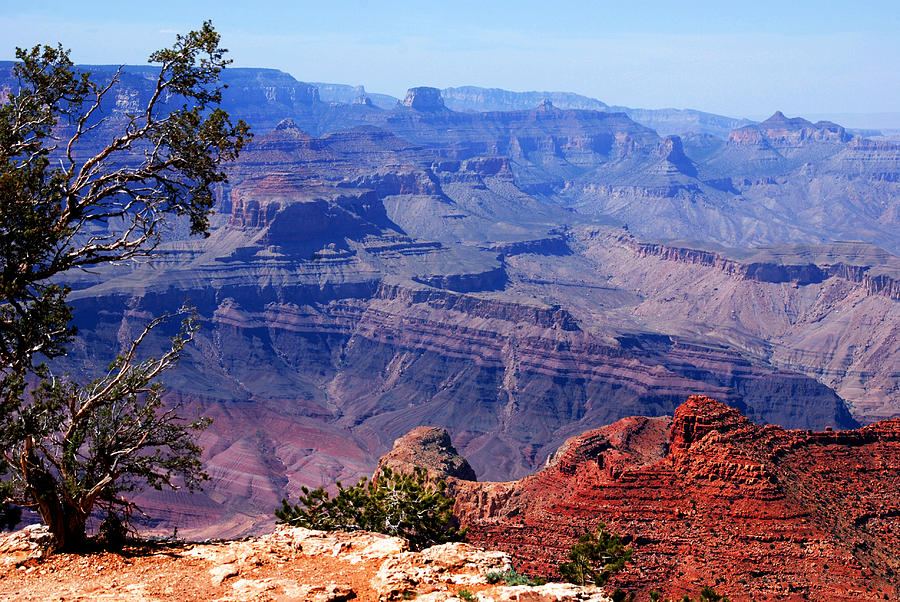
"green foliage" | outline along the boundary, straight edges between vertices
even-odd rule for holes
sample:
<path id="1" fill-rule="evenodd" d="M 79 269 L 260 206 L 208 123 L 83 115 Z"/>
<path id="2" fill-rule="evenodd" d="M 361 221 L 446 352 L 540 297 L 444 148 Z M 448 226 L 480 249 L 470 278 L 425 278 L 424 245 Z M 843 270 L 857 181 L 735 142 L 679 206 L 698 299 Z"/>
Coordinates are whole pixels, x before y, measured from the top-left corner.
<path id="1" fill-rule="evenodd" d="M 632 556 L 631 548 L 626 547 L 621 537 L 606 530 L 605 524 L 600 522 L 595 533 L 585 533 L 580 536 L 578 541 L 570 550 L 568 556 L 570 562 L 559 564 L 560 575 L 569 582 L 579 585 L 586 585 L 592 583 L 599 586 L 604 585 L 612 575 L 624 568 L 625 563 L 631 560 Z"/>
<path id="2" fill-rule="evenodd" d="M 338 494 L 333 499 L 323 487 L 313 490 L 304 487 L 298 504 L 292 505 L 286 500 L 282 500 L 282 507 L 275 512 L 279 522 L 312 529 L 353 531 L 365 530 L 403 537 L 416 549 L 447 542 L 463 540 L 466 532 L 455 527 L 452 511 L 454 499 L 445 494 L 446 484 L 442 479 L 429 477 L 423 468 L 417 466 L 411 474 L 396 472 L 386 467 L 371 481 L 363 478 L 356 485 L 346 488 L 338 481 Z"/>
<path id="3" fill-rule="evenodd" d="M 488 572 L 485 576 L 486 581 L 490 584 L 496 584 L 501 581 L 505 581 L 504 575 L 511 572 L 515 574 L 515 570 L 509 571 L 492 571 Z"/>
<path id="4" fill-rule="evenodd" d="M 134 510 L 126 495 L 146 485 L 156 488 L 185 486 L 193 491 L 205 477 L 200 462 L 200 448 L 192 441 L 192 432 L 208 425 L 208 419 L 184 420 L 177 413 L 177 408 L 165 408 L 162 399 L 163 388 L 155 379 L 177 361 L 183 348 L 196 330 L 194 318 L 188 314 L 179 334 L 172 338 L 170 350 L 160 357 L 138 361 L 135 356 L 143 337 L 152 329 L 172 316 L 165 316 L 153 321 L 127 351 L 116 359 L 106 375 L 85 386 L 60 378 L 46 379 L 33 391 L 31 403 L 22 406 L 13 419 L 0 425 L 0 436 L 5 445 L 4 453 L 21 460 L 13 467 L 8 485 L 34 504 L 63 547 L 78 547 L 83 542 L 85 521 L 94 508 L 102 508 L 108 515 L 119 514 L 126 517 Z"/>
<path id="5" fill-rule="evenodd" d="M 730 599 L 717 593 L 713 588 L 708 586 L 701 589 L 699 597 L 699 602 L 730 602 Z"/>
<path id="6" fill-rule="evenodd" d="M 192 233 L 206 233 L 215 185 L 226 180 L 222 164 L 234 160 L 251 135 L 243 122 L 234 123 L 216 106 L 221 98 L 220 72 L 229 62 L 209 21 L 199 30 L 177 38 L 176 44 L 149 57 L 160 68 L 148 102 L 141 109 L 114 121 L 103 111 L 119 92 L 120 72 L 103 82 L 77 70 L 61 45 L 17 49 L 14 70 L 19 85 L 0 106 L 0 457 L 7 477 L 4 500 L 35 506 L 63 548 L 77 546 L 84 538 L 84 522 L 96 506 L 118 512 L 132 508 L 123 495 L 143 485 L 195 487 L 204 477 L 199 462 L 199 448 L 191 442 L 191 432 L 207 422 L 184 420 L 161 403 L 162 388 L 154 380 L 175 362 L 196 328 L 191 317 L 161 357 L 139 360 L 138 346 L 152 328 L 171 316 L 156 321 L 119 356 L 106 375 L 87 385 L 53 376 L 44 361 L 63 355 L 75 336 L 65 277 L 69 270 L 151 256 L 175 215 L 188 219 Z"/>
<path id="7" fill-rule="evenodd" d="M 631 593 L 624 591 L 617 587 L 609 595 L 612 602 L 633 602 L 635 595 Z"/>
<path id="8" fill-rule="evenodd" d="M 460 588 L 456 593 L 457 597 L 468 602 L 476 602 L 477 598 L 471 591 L 465 588 Z"/>
<path id="9" fill-rule="evenodd" d="M 129 532 L 127 522 L 122 520 L 119 516 L 113 513 L 109 513 L 105 519 L 99 525 L 96 540 L 99 545 L 110 551 L 118 551 L 122 549 L 127 540 Z"/>
<path id="10" fill-rule="evenodd" d="M 542 585 L 546 583 L 546 579 L 540 577 L 532 578 L 525 574 L 519 573 L 514 569 L 504 571 L 493 571 L 486 573 L 485 578 L 489 584 L 496 584 L 502 582 L 510 586 L 524 585 L 531 586 Z"/>

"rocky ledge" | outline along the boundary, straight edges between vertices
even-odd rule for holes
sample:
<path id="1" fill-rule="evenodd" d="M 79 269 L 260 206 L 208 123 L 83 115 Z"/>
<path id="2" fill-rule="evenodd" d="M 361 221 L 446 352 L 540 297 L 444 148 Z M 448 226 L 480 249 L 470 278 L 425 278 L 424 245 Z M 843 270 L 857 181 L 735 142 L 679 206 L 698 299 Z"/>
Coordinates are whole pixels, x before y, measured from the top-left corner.
<path id="1" fill-rule="evenodd" d="M 608 584 L 644 595 L 655 588 L 676 599 L 709 584 L 733 600 L 857 600 L 896 599 L 900 591 L 900 463 L 900 419 L 883 421 L 858 430 L 830 431 L 791 430 L 753 424 L 736 410 L 705 396 L 693 396 L 675 410 L 674 417 L 632 417 L 569 439 L 537 474 L 512 482 L 476 482 L 447 477 L 456 496 L 455 511 L 473 543 L 506 551 L 527 573 L 551 576 L 581 532 L 594 529 L 601 520 L 632 543 L 635 559 Z M 392 468 L 401 469 L 399 457 L 418 458 L 422 433 L 399 440 L 390 455 Z M 428 468 L 437 472 L 441 463 L 431 459 Z"/>
<path id="2" fill-rule="evenodd" d="M 326 532 L 281 526 L 268 535 L 240 540 L 197 543 L 178 541 L 147 543 L 126 549 L 123 553 L 67 554 L 47 554 L 43 551 L 49 537 L 43 527 L 33 526 L 0 538 L 0 600 L 79 600 L 152 601 L 175 600 L 342 602 L 348 600 L 372 601 L 415 600 L 430 602 L 463 600 L 459 596 L 464 589 L 481 602 L 525 601 L 542 602 L 584 601 L 609 602 L 610 598 L 599 588 L 552 583 L 540 587 L 488 585 L 485 574 L 513 568 L 507 553 L 488 551 L 463 543 L 449 543 L 412 553 L 404 539 L 366 532 Z"/>
<path id="3" fill-rule="evenodd" d="M 833 276 L 862 286 L 866 293 L 884 295 L 894 300 L 900 300 L 900 259 L 872 245 L 856 242 L 836 242 L 829 245 L 786 245 L 763 247 L 749 251 L 727 250 L 719 251 L 690 247 L 690 242 L 654 243 L 623 239 L 623 244 L 642 258 L 653 256 L 669 261 L 715 267 L 736 278 L 771 283 L 793 283 L 800 286 L 819 283 Z M 739 253 L 743 257 L 728 257 L 728 252 Z"/>

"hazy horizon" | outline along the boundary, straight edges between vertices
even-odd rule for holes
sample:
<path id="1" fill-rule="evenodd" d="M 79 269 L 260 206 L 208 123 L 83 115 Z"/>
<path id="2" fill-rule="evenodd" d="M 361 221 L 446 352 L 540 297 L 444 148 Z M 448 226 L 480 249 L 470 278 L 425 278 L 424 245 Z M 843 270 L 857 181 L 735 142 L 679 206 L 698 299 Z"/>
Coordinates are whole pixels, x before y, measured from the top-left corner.
<path id="1" fill-rule="evenodd" d="M 779 110 L 790 116 L 833 120 L 852 128 L 900 128 L 900 49 L 895 37 L 900 28 L 900 6 L 881 0 L 848 7 L 840 2 L 757 3 L 741 10 L 714 2 L 694 2 L 676 6 L 656 0 L 636 6 L 616 6 L 611 3 L 563 2 L 551 8 L 534 1 L 481 3 L 466 0 L 439 6 L 383 1 L 353 0 L 326 7 L 309 2 L 196 2 L 189 5 L 165 0 L 142 12 L 105 1 L 70 3 L 38 0 L 9 8 L 0 18 L 0 58 L 13 59 L 15 47 L 58 42 L 71 49 L 73 61 L 84 64 L 142 64 L 152 50 L 171 44 L 175 33 L 197 28 L 205 18 L 213 21 L 236 66 L 277 68 L 300 80 L 364 85 L 368 91 L 402 97 L 408 87 L 424 85 L 442 88 L 468 85 L 522 91 L 566 91 L 596 98 L 608 104 L 644 108 L 687 108 L 736 117 L 761 119 Z"/>

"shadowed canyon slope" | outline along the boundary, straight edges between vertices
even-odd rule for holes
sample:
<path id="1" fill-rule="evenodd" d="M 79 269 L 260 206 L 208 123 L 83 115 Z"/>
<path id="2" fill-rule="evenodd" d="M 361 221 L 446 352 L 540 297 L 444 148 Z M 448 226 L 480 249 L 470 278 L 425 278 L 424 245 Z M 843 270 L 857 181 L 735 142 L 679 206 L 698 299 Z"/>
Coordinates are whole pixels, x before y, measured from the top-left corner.
<path id="1" fill-rule="evenodd" d="M 900 420 L 894 419 L 849 432 L 793 431 L 755 425 L 735 410 L 706 397 L 695 396 L 677 408 L 673 417 L 632 417 L 569 439 L 537 474 L 515 482 L 481 483 L 450 478 L 450 485 L 457 497 L 455 509 L 472 541 L 509 552 L 516 563 L 537 574 L 555 569 L 579 534 L 604 521 L 612 530 L 630 538 L 635 558 L 612 583 L 645 594 L 654 587 L 675 598 L 709 583 L 734 600 L 860 600 L 895 599 L 898 593 L 900 506 L 896 493 L 900 484 Z M 383 462 L 398 469 L 410 467 L 407 459 L 426 455 L 426 464 L 434 471 L 461 461 L 448 449 L 440 460 L 428 456 L 430 438 L 417 431 L 399 440 Z"/>
<path id="2" fill-rule="evenodd" d="M 619 112 L 556 108 L 550 101 L 528 110 L 467 113 L 450 110 L 437 89 L 416 87 L 390 111 L 363 100 L 352 104 L 323 103 L 316 88 L 271 70 L 232 70 L 226 109 L 256 125 L 257 135 L 222 187 L 210 238 L 196 241 L 171 232 L 153 263 L 71 275 L 72 299 L 81 335 L 60 369 L 88 375 L 104 368 L 120 345 L 149 319 L 191 300 L 204 326 L 182 364 L 167 377 L 170 399 L 216 420 L 201 437 L 212 481 L 203 495 L 147 493 L 143 501 L 149 513 L 187 533 L 238 534 L 263 525 L 280 498 L 300 489 L 367 474 L 395 438 L 421 424 L 446 426 L 480 478 L 511 479 L 534 472 L 566 438 L 630 415 L 670 415 L 682 399 L 699 392 L 715 396 L 757 422 L 802 429 L 853 428 L 900 412 L 898 262 L 900 239 L 900 147 L 850 136 L 838 125 L 781 117 L 735 129 L 727 139 L 701 135 L 664 137 Z M 139 97 L 150 71 L 129 68 L 127 82 Z M 124 94 L 106 112 L 112 120 L 123 117 L 134 99 Z M 167 333 L 159 332 L 147 351 L 162 348 Z"/>

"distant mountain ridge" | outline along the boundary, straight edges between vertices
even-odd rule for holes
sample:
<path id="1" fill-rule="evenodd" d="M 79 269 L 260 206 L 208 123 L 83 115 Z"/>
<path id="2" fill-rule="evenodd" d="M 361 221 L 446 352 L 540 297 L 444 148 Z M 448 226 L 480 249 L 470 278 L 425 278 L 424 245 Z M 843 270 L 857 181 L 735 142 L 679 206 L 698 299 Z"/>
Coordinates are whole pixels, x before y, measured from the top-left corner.
<path id="1" fill-rule="evenodd" d="M 542 102 L 547 101 L 562 109 L 594 110 L 608 112 L 622 112 L 638 123 L 655 130 L 662 136 L 675 134 L 704 133 L 726 139 L 732 130 L 755 123 L 749 119 L 728 117 L 691 109 L 646 109 L 621 106 L 611 106 L 597 99 L 574 93 L 557 91 L 531 91 L 519 92 L 496 88 L 486 88 L 474 86 L 446 87 L 440 91 L 446 107 L 454 111 L 467 112 L 513 111 L 530 110 L 538 107 Z M 338 84 L 317 83 L 322 101 L 349 103 L 355 102 L 362 97 L 369 97 L 377 107 L 389 110 L 399 103 L 400 99 L 388 95 L 367 93 L 363 86 L 351 86 Z"/>
<path id="2" fill-rule="evenodd" d="M 562 109 L 596 110 L 610 112 L 622 112 L 638 123 L 655 130 L 662 136 L 689 133 L 705 133 L 726 138 L 731 130 L 754 123 L 750 120 L 728 117 L 690 109 L 645 109 L 620 106 L 611 106 L 597 99 L 569 92 L 516 92 L 494 88 L 484 88 L 473 86 L 454 87 L 441 90 L 447 107 L 456 111 L 512 111 L 533 109 L 545 100 Z"/>
<path id="3" fill-rule="evenodd" d="M 323 102 L 349 104 L 364 102 L 365 99 L 369 99 L 374 106 L 387 110 L 394 108 L 400 100 L 398 98 L 385 94 L 368 92 L 363 85 L 350 86 L 352 85 L 320 82 L 312 82 L 311 85 L 316 86 L 319 91 L 319 97 Z"/>
<path id="4" fill-rule="evenodd" d="M 485 88 L 474 86 L 447 87 L 440 92 L 446 106 L 453 111 L 471 112 L 534 110 L 545 99 L 561 109 L 594 110 L 608 112 L 622 112 L 638 123 L 655 130 L 662 136 L 675 134 L 698 133 L 710 134 L 720 138 L 727 138 L 731 130 L 755 123 L 750 120 L 728 117 L 690 109 L 647 109 L 611 106 L 597 99 L 574 93 L 557 91 L 534 91 L 518 92 L 495 88 Z M 223 81 L 232 88 L 225 93 L 225 106 L 239 104 L 247 113 L 251 104 L 260 102 L 259 93 L 263 93 L 267 102 L 276 104 L 285 109 L 320 102 L 324 104 L 365 105 L 384 110 L 391 110 L 399 104 L 401 99 L 385 94 L 368 92 L 364 86 L 319 82 L 301 82 L 287 73 L 275 69 L 253 68 L 229 68 L 223 74 Z M 146 78 L 155 72 L 155 67 L 126 65 L 124 71 L 127 77 L 138 76 Z M 83 65 L 79 67 L 97 73 L 111 75 L 117 67 L 109 65 Z M 8 79 L 12 61 L 0 61 L 0 80 Z M 272 118 L 260 124 L 265 132 L 271 129 L 280 119 Z M 279 117 L 287 116 L 282 112 Z"/>
<path id="5" fill-rule="evenodd" d="M 622 112 L 638 123 L 651 128 L 661 135 L 710 134 L 720 138 L 727 138 L 731 130 L 755 123 L 752 119 L 730 117 L 692 109 L 646 109 L 607 104 L 597 99 L 572 92 L 554 91 L 513 91 L 497 88 L 487 88 L 475 86 L 444 87 L 441 92 L 447 107 L 455 111 L 471 112 L 529 110 L 536 107 L 544 100 L 548 100 L 560 108 Z M 274 90 L 301 90 L 300 97 L 308 96 L 313 88 L 318 90 L 317 97 L 324 104 L 366 104 L 385 110 L 394 109 L 401 99 L 388 94 L 367 91 L 364 86 L 324 82 L 302 82 L 285 72 L 268 68 L 231 67 L 225 72 L 224 81 L 241 81 L 245 84 L 255 78 L 258 85 Z M 140 65 L 125 65 L 125 72 L 147 76 L 155 72 L 155 67 Z M 852 133 L 867 136 L 881 136 L 883 131 L 870 126 L 847 129 Z M 111 74 L 118 67 L 114 65 L 79 65 L 82 69 Z M 13 61 L 0 61 L 0 79 L 7 77 Z M 859 119 L 865 115 L 848 114 L 848 118 Z M 880 115 L 883 119 L 894 118 L 894 114 Z M 267 124 L 266 130 L 275 125 L 276 121 Z M 0 84 L 0 100 L 4 97 Z"/>
<path id="6" fill-rule="evenodd" d="M 573 93 L 565 92 L 535 91 L 517 92 L 496 88 L 485 88 L 473 86 L 442 88 L 441 93 L 448 107 L 457 111 L 506 111 L 529 110 L 535 108 L 546 100 L 550 101 L 553 105 L 563 109 L 606 110 L 610 107 L 606 104 L 596 99 Z"/>

